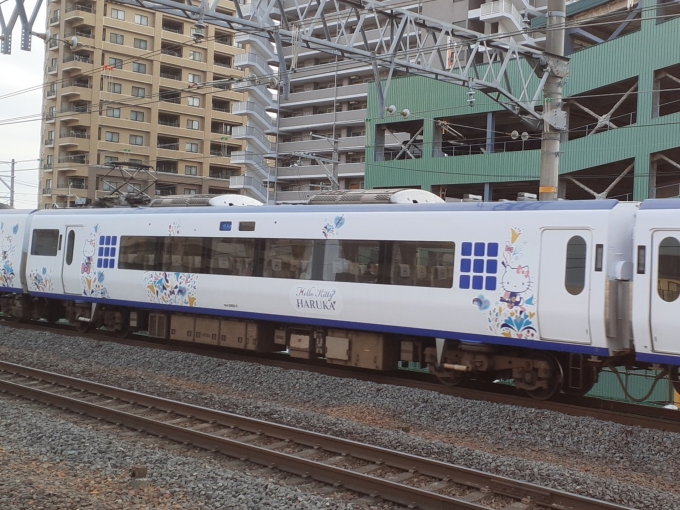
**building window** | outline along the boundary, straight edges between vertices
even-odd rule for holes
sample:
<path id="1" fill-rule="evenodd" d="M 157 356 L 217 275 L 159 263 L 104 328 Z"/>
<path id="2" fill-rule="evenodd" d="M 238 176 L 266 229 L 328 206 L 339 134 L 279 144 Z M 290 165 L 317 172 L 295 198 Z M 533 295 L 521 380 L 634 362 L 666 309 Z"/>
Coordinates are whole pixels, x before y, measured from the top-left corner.
<path id="1" fill-rule="evenodd" d="M 586 241 L 580 236 L 573 236 L 567 244 L 566 251 L 565 276 L 564 284 L 567 291 L 572 295 L 579 295 L 583 290 L 585 285 L 586 269 Z"/>
<path id="2" fill-rule="evenodd" d="M 108 132 L 108 130 L 105 134 L 105 141 L 109 142 L 118 143 L 119 141 L 119 133 L 117 132 Z"/>
<path id="3" fill-rule="evenodd" d="M 53 164 L 53 156 L 51 155 L 47 155 L 46 160 L 46 164 L 48 168 L 51 168 Z"/>
<path id="4" fill-rule="evenodd" d="M 197 74 L 195 74 L 189 73 L 189 75 L 188 79 L 189 83 L 197 83 L 195 84 L 201 83 L 201 76 Z"/>
<path id="5" fill-rule="evenodd" d="M 120 118 L 120 108 L 112 108 L 108 107 L 106 111 L 106 116 L 109 117 L 116 118 Z"/>
<path id="6" fill-rule="evenodd" d="M 128 184 L 128 188 L 127 189 L 128 193 L 137 193 L 141 191 L 141 187 L 139 184 L 131 183 L 132 184 Z"/>
<path id="7" fill-rule="evenodd" d="M 109 58 L 109 65 L 112 66 L 117 69 L 122 69 L 123 65 L 123 60 L 118 58 L 110 57 Z"/>
<path id="8" fill-rule="evenodd" d="M 134 87 L 133 85 L 132 90 L 132 95 L 133 97 L 137 97 L 144 98 L 145 96 L 145 88 L 141 87 Z"/>
<path id="9" fill-rule="evenodd" d="M 189 59 L 200 62 L 202 61 L 202 53 L 199 51 L 190 51 L 189 54 Z"/>
<path id="10" fill-rule="evenodd" d="M 196 107 L 200 107 L 200 98 L 198 97 L 189 97 L 187 98 L 188 102 L 188 105 L 191 106 Z"/>
<path id="11" fill-rule="evenodd" d="M 105 180 L 102 187 L 103 191 L 113 191 L 117 189 L 119 185 L 119 183 Z"/>
<path id="12" fill-rule="evenodd" d="M 142 73 L 142 74 L 146 74 L 146 64 L 140 63 L 135 62 L 134 64 L 133 62 L 133 72 Z"/>
<path id="13" fill-rule="evenodd" d="M 185 168 L 185 175 L 189 175 L 196 176 L 197 174 L 197 166 L 195 165 L 186 165 Z"/>
<path id="14" fill-rule="evenodd" d="M 112 33 L 110 35 L 110 42 L 114 44 L 124 45 L 124 36 L 120 34 Z"/>
<path id="15" fill-rule="evenodd" d="M 111 83 L 111 81 L 108 85 L 108 91 L 112 93 L 121 94 L 122 90 L 122 85 L 119 83 Z"/>
<path id="16" fill-rule="evenodd" d="M 137 14 L 135 14 L 135 23 L 140 25 L 147 26 L 148 26 L 148 17 L 143 15 Z"/>
<path id="17" fill-rule="evenodd" d="M 145 40 L 135 38 L 134 41 L 134 47 L 143 50 L 147 50 L 147 41 Z"/>
<path id="18" fill-rule="evenodd" d="M 184 188 L 184 194 L 187 195 L 195 195 L 196 193 L 196 189 L 188 188 Z"/>
<path id="19" fill-rule="evenodd" d="M 125 18 L 125 13 L 123 10 L 119 9 L 112 9 L 111 12 L 111 16 L 113 19 L 124 20 Z"/>
<path id="20" fill-rule="evenodd" d="M 130 118 L 130 120 L 134 121 L 143 122 L 144 120 L 144 112 L 138 111 L 131 111 Z"/>
<path id="21" fill-rule="evenodd" d="M 187 122 L 187 129 L 195 130 L 199 130 L 200 128 L 200 124 L 198 120 L 194 120 L 188 119 Z"/>
<path id="22" fill-rule="evenodd" d="M 130 135 L 129 139 L 129 143 L 132 145 L 143 145 L 143 136 L 139 135 Z"/>
<path id="23" fill-rule="evenodd" d="M 109 164 L 110 163 L 119 161 L 119 159 L 118 157 L 110 156 L 105 156 L 104 158 L 105 164 Z"/>
<path id="24" fill-rule="evenodd" d="M 139 164 L 140 165 L 144 164 L 144 162 L 140 159 L 129 159 L 129 163 Z"/>
<path id="25" fill-rule="evenodd" d="M 189 152 L 197 153 L 198 151 L 198 143 L 191 142 L 187 142 L 186 145 L 186 151 Z"/>

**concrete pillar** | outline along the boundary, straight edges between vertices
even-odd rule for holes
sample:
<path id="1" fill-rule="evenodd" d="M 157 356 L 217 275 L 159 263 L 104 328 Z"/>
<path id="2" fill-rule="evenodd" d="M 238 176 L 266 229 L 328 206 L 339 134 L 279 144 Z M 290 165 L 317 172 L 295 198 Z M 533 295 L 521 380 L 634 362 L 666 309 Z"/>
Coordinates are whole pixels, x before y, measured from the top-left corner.
<path id="1" fill-rule="evenodd" d="M 486 133 L 486 150 L 487 154 L 494 153 L 495 135 L 495 112 L 487 112 Z"/>

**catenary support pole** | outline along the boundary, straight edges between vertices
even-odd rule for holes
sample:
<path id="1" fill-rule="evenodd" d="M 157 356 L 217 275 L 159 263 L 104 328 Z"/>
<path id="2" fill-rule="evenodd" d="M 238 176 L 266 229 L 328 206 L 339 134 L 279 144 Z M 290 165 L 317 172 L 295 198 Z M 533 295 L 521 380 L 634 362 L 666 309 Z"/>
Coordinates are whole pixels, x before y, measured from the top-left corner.
<path id="1" fill-rule="evenodd" d="M 556 200 L 558 193 L 558 183 L 560 152 L 560 131 L 551 126 L 549 122 L 544 121 L 541 149 L 539 193 L 539 200 L 543 201 Z M 548 0 L 548 16 L 545 52 L 563 56 L 565 35 L 564 25 L 566 18 L 566 0 Z M 563 78 L 551 73 L 546 82 L 544 89 L 545 104 L 543 119 L 553 110 L 561 110 Z"/>
<path id="2" fill-rule="evenodd" d="M 10 188 L 10 204 L 9 204 L 11 208 L 14 208 L 15 188 L 15 161 L 13 158 L 11 161 Z"/>

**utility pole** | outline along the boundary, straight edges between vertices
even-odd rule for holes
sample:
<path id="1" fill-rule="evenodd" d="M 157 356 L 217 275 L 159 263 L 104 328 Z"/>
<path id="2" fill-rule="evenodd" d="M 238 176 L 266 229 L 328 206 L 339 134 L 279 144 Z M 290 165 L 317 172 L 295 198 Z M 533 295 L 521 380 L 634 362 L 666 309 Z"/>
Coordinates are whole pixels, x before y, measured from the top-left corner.
<path id="1" fill-rule="evenodd" d="M 14 209 L 15 187 L 15 161 L 13 158 L 11 161 L 10 189 L 10 207 Z"/>
<path id="2" fill-rule="evenodd" d="M 564 116 L 562 109 L 562 99 L 563 77 L 551 72 L 545 83 L 544 92 L 543 134 L 541 148 L 539 192 L 539 201 L 557 200 L 560 154 L 560 140 L 561 134 L 559 130 L 552 126 L 548 119 L 553 120 L 560 116 Z M 546 53 L 564 57 L 564 44 L 565 34 L 564 25 L 566 18 L 566 0 L 548 0 L 548 17 L 545 49 Z"/>

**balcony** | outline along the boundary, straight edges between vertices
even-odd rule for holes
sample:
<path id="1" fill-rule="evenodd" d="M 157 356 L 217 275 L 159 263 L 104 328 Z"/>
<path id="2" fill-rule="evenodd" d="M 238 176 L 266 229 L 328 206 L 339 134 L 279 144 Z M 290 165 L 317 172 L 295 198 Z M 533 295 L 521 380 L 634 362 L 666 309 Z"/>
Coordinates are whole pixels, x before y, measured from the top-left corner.
<path id="1" fill-rule="evenodd" d="M 65 181 L 59 181 L 57 185 L 57 189 L 88 189 L 87 183 L 84 180 L 76 179 Z"/>
<path id="2" fill-rule="evenodd" d="M 71 130 L 64 132 L 59 133 L 59 147 L 72 146 L 79 146 L 83 140 L 89 140 L 90 135 L 87 131 L 79 130 Z"/>
<path id="3" fill-rule="evenodd" d="M 180 73 L 176 73 L 162 72 L 162 71 L 159 73 L 161 78 L 163 78 L 173 80 L 180 81 L 182 80 L 181 71 Z"/>
<path id="4" fill-rule="evenodd" d="M 60 20 L 60 16 L 58 14 L 49 18 L 49 26 L 58 24 Z"/>
<path id="5" fill-rule="evenodd" d="M 281 131 L 290 130 L 288 131 L 316 128 L 343 124 L 356 125 L 364 125 L 366 118 L 366 109 L 311 115 L 296 117 L 283 118 L 279 119 L 279 127 Z"/>
<path id="6" fill-rule="evenodd" d="M 244 189 L 257 199 L 266 203 L 267 199 L 267 190 L 261 182 L 252 176 L 242 175 L 238 176 L 234 176 L 230 178 L 230 189 Z"/>
<path id="7" fill-rule="evenodd" d="M 234 60 L 234 67 L 255 69 L 257 75 L 264 76 L 271 75 L 272 69 L 262 57 L 254 53 L 243 53 L 236 56 Z"/>
<path id="8" fill-rule="evenodd" d="M 47 44 L 48 50 L 53 50 L 58 49 L 59 45 L 59 40 L 57 36 L 56 36 L 49 39 Z"/>
<path id="9" fill-rule="evenodd" d="M 278 149 L 280 153 L 287 153 L 296 151 L 309 152 L 332 152 L 333 148 L 332 143 L 324 139 L 311 139 L 286 142 L 279 142 Z M 345 151 L 352 150 L 364 152 L 366 144 L 366 136 L 350 136 L 341 138 L 340 137 L 338 145 L 340 151 Z M 403 135 L 398 137 L 400 141 L 408 141 L 409 138 L 407 134 L 400 133 L 397 135 Z M 390 141 L 395 139 L 392 136 Z"/>
<path id="10" fill-rule="evenodd" d="M 61 86 L 61 94 L 62 98 L 72 98 L 79 97 L 80 100 L 90 101 L 92 96 L 91 92 L 92 86 L 90 83 L 83 81 L 73 80 L 63 82 Z"/>
<path id="11" fill-rule="evenodd" d="M 256 103 L 251 101 L 237 102 L 233 106 L 233 113 L 236 115 L 243 115 L 248 116 L 248 118 L 258 122 L 265 132 L 271 131 L 274 125 L 272 117 L 268 115 L 264 109 Z"/>
<path id="12" fill-rule="evenodd" d="M 77 105 L 75 106 L 67 106 L 61 109 L 60 112 L 61 113 L 60 117 L 62 121 L 68 121 L 79 120 L 79 114 L 85 113 L 89 113 L 89 105 Z"/>
<path id="13" fill-rule="evenodd" d="M 215 54 L 213 64 L 216 66 L 228 68 L 232 68 L 233 66 L 231 57 L 218 55 L 219 54 Z"/>
<path id="14" fill-rule="evenodd" d="M 70 22 L 71 26 L 86 25 L 91 26 L 95 26 L 95 9 L 91 6 L 81 4 L 77 4 L 66 8 L 64 18 L 65 22 Z"/>
<path id="15" fill-rule="evenodd" d="M 52 188 L 50 187 L 46 187 L 48 188 L 42 188 L 42 190 L 41 194 L 44 195 L 51 195 L 52 191 Z"/>
<path id="16" fill-rule="evenodd" d="M 160 51 L 162 55 L 167 55 L 182 58 L 182 54 L 181 49 L 172 49 L 176 47 L 173 46 L 172 48 L 167 47 L 163 48 L 163 46 Z"/>
<path id="17" fill-rule="evenodd" d="M 260 155 L 250 151 L 233 151 L 231 154 L 231 164 L 242 164 L 253 170 L 257 171 L 263 180 L 268 178 L 274 173 L 273 168 L 269 166 L 266 160 Z"/>
<path id="18" fill-rule="evenodd" d="M 54 140 L 53 138 L 49 138 L 44 140 L 44 146 L 49 147 L 53 147 L 54 145 Z"/>
<path id="19" fill-rule="evenodd" d="M 59 157 L 58 162 L 59 165 L 84 165 L 89 164 L 89 154 L 76 154 L 78 155 L 65 156 Z"/>
<path id="20" fill-rule="evenodd" d="M 321 190 L 300 189 L 296 191 L 277 191 L 276 196 L 276 203 L 292 203 L 290 204 L 299 203 L 305 203 L 313 196 L 319 193 Z"/>
<path id="21" fill-rule="evenodd" d="M 291 93 L 287 101 L 282 101 L 282 108 L 295 106 L 310 105 L 317 103 L 322 103 L 332 105 L 333 102 L 343 102 L 351 100 L 365 100 L 368 93 L 368 85 L 364 83 L 333 88 L 335 87 L 323 89 L 307 90 L 299 92 Z"/>
<path id="22" fill-rule="evenodd" d="M 56 112 L 54 111 L 50 111 L 45 114 L 45 122 L 47 123 L 51 123 L 55 122 L 56 114 Z"/>
<path id="23" fill-rule="evenodd" d="M 246 140 L 257 147 L 263 153 L 268 154 L 274 152 L 273 144 L 267 139 L 264 132 L 253 126 L 234 126 L 231 130 L 232 138 L 240 140 Z"/>
<path id="24" fill-rule="evenodd" d="M 322 165 L 303 165 L 295 167 L 279 167 L 277 171 L 277 181 L 287 181 L 303 179 L 328 179 L 328 174 Z M 338 178 L 355 177 L 360 177 L 364 175 L 365 169 L 365 163 L 355 162 L 357 163 L 338 163 Z"/>
<path id="25" fill-rule="evenodd" d="M 176 162 L 158 161 L 156 167 L 156 172 L 178 174 L 178 166 Z"/>
<path id="26" fill-rule="evenodd" d="M 79 30 L 74 30 L 65 34 L 64 35 L 64 39 L 70 37 L 86 38 L 93 39 L 94 37 L 92 32 L 88 32 Z"/>
<path id="27" fill-rule="evenodd" d="M 62 69 L 64 72 L 71 71 L 78 71 L 82 72 L 86 70 L 90 70 L 93 63 L 92 59 L 86 56 L 78 55 L 68 55 L 64 57 L 63 62 L 65 64 Z"/>
<path id="28" fill-rule="evenodd" d="M 58 67 L 59 66 L 56 65 L 52 66 L 48 66 L 47 69 L 47 74 L 53 74 L 57 73 Z"/>
<path id="29" fill-rule="evenodd" d="M 46 92 L 46 97 L 48 98 L 52 98 L 56 97 L 57 94 L 56 89 L 56 85 L 55 88 L 51 89 L 48 89 Z"/>

